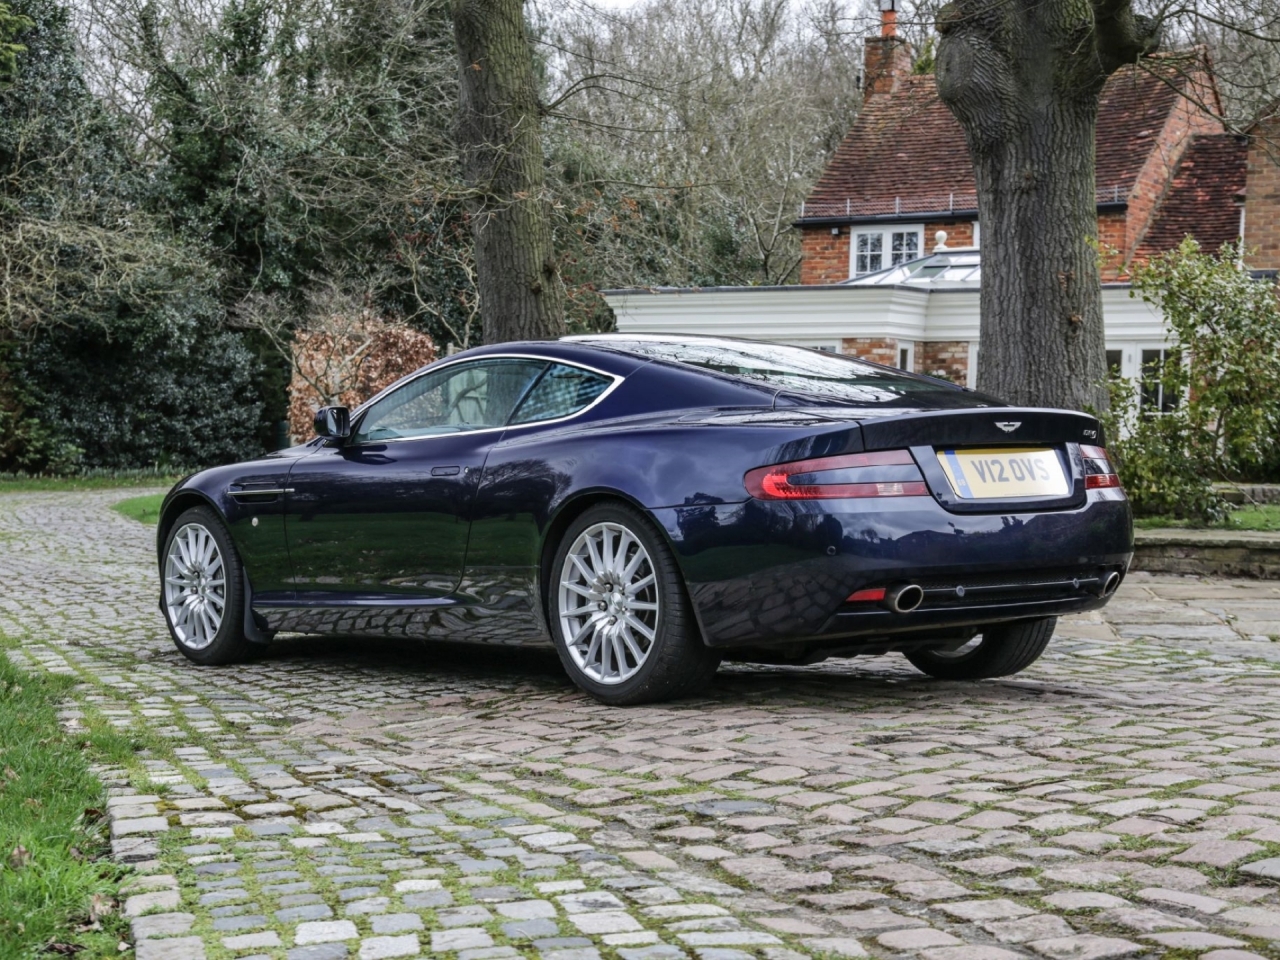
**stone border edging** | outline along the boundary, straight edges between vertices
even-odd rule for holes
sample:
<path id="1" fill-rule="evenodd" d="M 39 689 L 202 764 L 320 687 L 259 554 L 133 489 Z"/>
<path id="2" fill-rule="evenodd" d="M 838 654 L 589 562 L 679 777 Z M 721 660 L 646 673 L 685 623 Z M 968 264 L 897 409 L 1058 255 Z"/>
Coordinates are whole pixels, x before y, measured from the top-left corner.
<path id="1" fill-rule="evenodd" d="M 1280 579 L 1280 532 L 1239 531 L 1235 532 L 1166 528 L 1135 531 L 1135 550 L 1131 569 L 1155 573 L 1189 574 L 1199 576 L 1244 577 L 1263 579 Z"/>

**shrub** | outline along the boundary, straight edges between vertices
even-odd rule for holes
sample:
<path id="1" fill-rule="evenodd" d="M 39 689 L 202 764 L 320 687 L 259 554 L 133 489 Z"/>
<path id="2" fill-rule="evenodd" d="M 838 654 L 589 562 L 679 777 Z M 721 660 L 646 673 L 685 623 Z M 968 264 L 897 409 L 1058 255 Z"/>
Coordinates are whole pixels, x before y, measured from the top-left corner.
<path id="1" fill-rule="evenodd" d="M 1126 384 L 1113 384 L 1111 412 L 1104 417 L 1111 450 L 1116 456 L 1124 484 L 1138 514 L 1163 514 L 1209 521 L 1220 518 L 1226 510 L 1209 485 L 1215 480 L 1274 480 L 1280 471 L 1280 305 L 1274 283 L 1252 279 L 1239 265 L 1239 249 L 1228 244 L 1216 255 L 1204 254 L 1189 236 L 1176 250 L 1133 268 L 1134 291 L 1161 310 L 1171 332 L 1171 359 L 1159 369 L 1143 371 L 1144 382 L 1163 385 L 1164 395 L 1181 398 L 1174 408 L 1161 412 L 1142 405 L 1141 392 Z"/>
<path id="2" fill-rule="evenodd" d="M 1212 487 L 1213 464 L 1205 458 L 1203 448 L 1196 444 L 1185 404 L 1166 413 L 1154 415 L 1141 409 L 1137 388 L 1127 380 L 1115 380 L 1110 385 L 1111 409 L 1101 417 L 1107 436 L 1109 453 L 1116 464 L 1127 495 L 1137 516 L 1169 516 L 1209 523 L 1223 519 L 1227 507 Z M 1176 359 L 1165 364 L 1167 368 L 1182 367 Z M 1175 382 L 1182 374 L 1169 370 L 1170 380 Z"/>
<path id="3" fill-rule="evenodd" d="M 314 435 L 313 420 L 316 410 L 325 405 L 340 404 L 353 408 L 404 376 L 433 361 L 436 353 L 432 339 L 425 334 L 403 325 L 370 319 L 341 330 L 310 330 L 296 333 L 294 347 L 294 373 L 290 388 L 290 432 L 295 441 L 301 442 Z"/>
<path id="4" fill-rule="evenodd" d="M 22 456 L 3 465 L 32 472 L 64 472 L 76 465 L 117 469 L 150 466 L 205 465 L 238 459 L 256 452 L 259 407 L 254 382 L 259 364 L 238 335 L 221 328 L 215 318 L 195 312 L 175 312 L 118 323 L 107 329 L 95 325 L 49 329 L 19 347 L 15 374 L 27 399 L 26 416 L 37 418 L 48 437 L 46 444 L 54 450 L 76 449 L 79 458 L 39 457 L 41 447 L 27 442 Z"/>

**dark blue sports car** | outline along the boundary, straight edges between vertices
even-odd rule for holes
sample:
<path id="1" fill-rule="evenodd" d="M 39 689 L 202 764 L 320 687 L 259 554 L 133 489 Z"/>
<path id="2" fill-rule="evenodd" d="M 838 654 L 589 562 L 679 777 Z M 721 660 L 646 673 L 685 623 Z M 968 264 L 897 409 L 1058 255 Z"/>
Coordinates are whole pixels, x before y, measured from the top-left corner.
<path id="1" fill-rule="evenodd" d="M 631 704 L 683 695 L 709 682 L 722 659 L 805 665 L 831 657 L 898 652 L 935 678 L 970 679 L 1015 674 L 1045 650 L 1058 615 L 1100 608 L 1120 584 L 1132 554 L 1131 510 L 1107 456 L 1099 421 L 1082 413 L 1014 407 L 946 382 L 823 352 L 729 339 L 602 335 L 478 348 L 432 363 L 355 409 L 319 410 L 314 441 L 249 462 L 206 470 L 179 482 L 163 504 L 158 536 L 163 610 L 177 647 L 197 664 L 231 663 L 281 631 L 553 645 L 575 683 L 607 704 Z"/>

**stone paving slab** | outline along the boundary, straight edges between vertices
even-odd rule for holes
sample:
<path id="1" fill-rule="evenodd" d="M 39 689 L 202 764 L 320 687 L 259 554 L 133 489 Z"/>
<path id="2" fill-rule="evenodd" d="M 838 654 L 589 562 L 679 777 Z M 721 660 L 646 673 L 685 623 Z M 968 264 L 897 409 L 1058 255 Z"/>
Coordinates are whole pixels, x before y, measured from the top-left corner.
<path id="1" fill-rule="evenodd" d="M 82 680 L 62 719 L 74 728 L 92 716 L 148 732 L 155 745 L 128 768 L 105 768 L 115 855 L 137 871 L 121 894 L 140 960 L 537 957 L 547 960 L 784 960 L 812 956 L 985 960 L 1129 957 L 1280 958 L 1280 645 L 1258 625 L 1280 624 L 1280 584 L 1132 575 L 1104 613 L 1064 620 L 1045 657 L 1024 674 L 1000 681 L 951 684 L 924 679 L 899 657 L 835 661 L 808 668 L 726 666 L 705 698 L 617 711 L 580 696 L 544 652 L 283 637 L 256 662 L 234 668 L 198 669 L 176 653 L 156 609 L 151 530 L 108 510 L 121 493 L 0 495 L 0 630 L 21 642 L 15 662 Z"/>

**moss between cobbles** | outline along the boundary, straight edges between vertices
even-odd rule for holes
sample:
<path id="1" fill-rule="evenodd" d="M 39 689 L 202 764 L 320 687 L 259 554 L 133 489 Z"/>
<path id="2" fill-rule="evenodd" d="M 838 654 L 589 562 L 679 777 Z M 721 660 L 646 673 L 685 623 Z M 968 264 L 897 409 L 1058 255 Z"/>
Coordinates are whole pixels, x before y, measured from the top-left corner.
<path id="1" fill-rule="evenodd" d="M 598 786 L 598 782 L 584 781 L 562 775 L 560 769 L 552 770 L 541 769 L 535 770 L 517 767 L 511 772 L 520 773 L 531 778 L 536 778 L 543 781 L 562 782 L 567 785 L 571 784 L 580 789 Z M 747 888 L 742 879 L 728 874 L 717 867 L 708 867 L 708 871 L 724 882 L 739 889 Z M 526 890 L 531 896 L 540 896 L 531 889 L 532 883 L 522 882 L 514 873 L 508 874 L 504 873 L 504 878 L 510 876 L 505 882 Z M 1174 799 L 1184 791 L 1187 785 L 1182 784 L 1159 791 L 1155 796 L 1162 799 L 1167 794 L 1169 799 Z M 458 893 L 458 905 L 466 905 L 471 899 L 464 892 L 467 888 L 449 883 L 450 888 Z M 707 785 L 698 784 L 673 790 L 671 794 L 676 795 L 681 793 L 700 792 L 707 789 Z M 1058 778 L 1054 780 L 1038 781 L 1033 784 L 1024 784 L 1008 785 L 1007 790 L 1012 793 L 1025 790 L 1027 786 L 1042 783 L 1056 782 L 1065 778 Z M 1131 848 L 1146 849 L 1150 844 L 1138 838 L 1130 838 L 1126 844 Z M 465 775 L 452 778 L 454 782 L 482 782 L 478 776 Z M 735 790 L 720 789 L 719 791 L 727 800 L 741 795 Z M 184 742 L 189 743 L 206 739 L 192 729 L 190 738 Z M 219 762 L 226 763 L 234 768 L 242 766 L 232 759 L 223 757 Z M 1094 793 L 1105 789 L 1111 785 L 1105 781 L 1094 786 Z M 1206 875 L 1211 876 L 1211 880 L 1217 880 L 1216 884 L 1230 882 L 1224 878 L 1220 879 L 1212 876 L 1210 870 L 1205 870 Z M 503 788 L 514 793 L 525 793 L 509 784 L 504 784 Z M 571 865 L 557 872 L 560 877 L 573 872 Z M 535 799 L 541 803 L 546 803 L 549 799 L 540 793 Z M 990 894 L 1003 895 L 1008 892 L 992 888 Z M 184 727 L 182 715 L 176 714 L 174 720 Z M 607 811 L 594 810 L 589 812 L 607 817 Z M 978 804 L 978 809 L 996 804 L 994 800 L 991 804 Z M 857 778 L 850 778 L 850 783 L 862 782 Z M 1155 863 L 1163 862 L 1167 857 L 1160 857 Z M 570 829 L 557 824 L 555 829 Z M 978 887 L 987 887 L 985 883 L 977 882 Z M 655 778 L 647 777 L 646 782 L 653 782 Z M 394 784 L 387 784 L 388 788 L 394 790 Z M 498 926 L 502 921 L 494 921 Z M 695 813 L 693 819 L 699 819 Z"/>
<path id="2" fill-rule="evenodd" d="M 213 930 L 212 908 L 199 905 L 195 884 L 199 877 L 180 849 L 193 842 L 188 830 L 176 830 L 163 835 L 161 841 L 161 862 L 181 880 L 188 901 L 182 907 L 197 917 L 191 932 L 205 940 L 210 960 L 221 960 L 232 955 L 221 946 L 222 934 Z M 346 904 L 337 897 L 339 886 L 317 872 L 320 858 L 311 850 L 290 850 L 282 848 L 305 880 L 312 883 L 315 893 L 341 918 Z M 548 878 L 523 878 L 515 866 L 491 875 L 495 884 L 515 887 L 533 898 L 541 898 L 534 885 Z M 440 865 L 445 872 L 439 879 L 455 898 L 454 906 L 467 906 L 475 903 L 468 886 L 461 882 L 462 875 L 447 864 Z M 247 866 L 253 862 L 246 851 L 236 852 L 236 845 L 257 839 L 245 828 L 237 827 L 235 837 L 213 841 L 228 855 Z M 252 869 L 237 875 L 248 894 L 244 901 L 263 906 L 272 899 L 263 894 Z M 521 946 L 521 941 L 510 940 L 501 933 L 501 925 L 508 921 L 499 917 L 483 925 L 498 945 Z M 293 926 L 274 920 L 273 912 L 264 908 L 264 915 L 270 914 L 266 929 L 276 930 L 287 941 Z M 588 889 L 600 889 L 586 878 L 578 877 L 572 863 L 557 869 L 557 879 L 583 879 Z M 419 910 L 429 931 L 438 927 L 433 910 Z M 339 849 L 358 854 L 362 848 L 337 839 L 335 845 L 324 849 Z M 214 754 L 217 761 L 243 773 L 243 766 L 230 758 L 219 758 Z M 470 821 L 460 822 L 451 818 L 453 825 L 475 827 Z M 615 951 L 604 947 L 604 956 L 616 956 Z M 391 894 L 389 881 L 383 884 L 385 894 Z M 644 917 L 639 920 L 648 929 L 652 928 Z"/>
<path id="3" fill-rule="evenodd" d="M 702 869 L 712 878 L 736 889 L 751 893 L 752 887 L 742 878 L 731 874 L 724 870 L 715 862 L 701 864 Z M 605 888 L 600 884 L 592 884 L 590 876 L 573 876 L 576 871 L 571 862 L 560 869 L 559 873 L 563 879 L 582 879 L 588 890 Z M 527 890 L 532 897 L 539 898 L 545 896 L 533 889 L 533 885 L 542 880 L 526 880 L 518 877 L 513 867 L 511 872 L 515 878 L 510 883 Z M 457 771 L 450 777 L 451 782 L 485 782 L 470 771 Z M 645 929 L 663 934 L 663 926 L 641 912 L 637 919 Z M 616 956 L 616 950 L 605 945 L 597 944 L 604 957 Z M 561 798 L 549 798 L 539 794 L 532 798 L 538 803 L 556 802 Z M 504 789 L 512 793 L 529 797 L 529 792 L 511 788 L 510 784 L 504 784 Z M 575 828 L 559 824 L 550 824 L 554 829 L 575 833 Z M 788 934 L 770 931 L 784 943 L 792 939 Z M 608 810 L 592 810 L 602 817 L 607 817 Z M 566 779 L 552 774 L 539 774 L 540 779 L 545 775 L 558 779 Z M 695 821 L 699 816 L 695 813 L 689 816 Z M 707 899 L 715 900 L 714 895 L 709 895 Z M 495 929 L 501 921 L 494 921 Z M 699 785 L 699 790 L 705 789 L 705 785 Z M 612 822 L 623 822 L 616 819 Z M 818 956 L 826 954 L 812 954 Z"/>
<path id="4" fill-rule="evenodd" d="M 106 791 L 89 770 L 90 762 L 109 762 L 131 754 L 132 742 L 97 722 L 82 730 L 68 731 L 58 721 L 58 711 L 76 680 L 56 675 L 27 673 L 15 667 L 3 652 L 16 644 L 0 634 L 0 959 L 35 958 L 51 941 L 83 946 L 82 958 L 115 956 L 124 925 L 119 915 L 96 916 L 112 905 L 124 870 L 104 858 L 107 848 L 104 814 Z"/>

